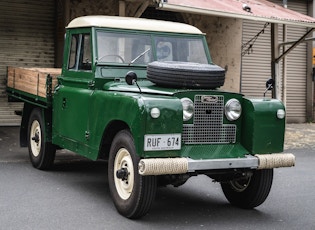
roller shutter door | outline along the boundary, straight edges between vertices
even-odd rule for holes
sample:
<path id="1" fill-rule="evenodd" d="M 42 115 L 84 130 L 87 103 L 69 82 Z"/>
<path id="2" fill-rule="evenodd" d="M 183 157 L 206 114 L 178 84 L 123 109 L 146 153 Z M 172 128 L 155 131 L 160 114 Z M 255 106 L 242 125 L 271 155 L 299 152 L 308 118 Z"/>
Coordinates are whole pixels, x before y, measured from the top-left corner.
<path id="1" fill-rule="evenodd" d="M 12 103 L 7 103 L 5 91 L 6 79 L 6 70 L 7 66 L 50 67 L 54 67 L 54 48 L 55 20 L 55 0 L 49 0 L 44 1 L 32 0 L 25 1 L 19 0 L 1 0 L 0 3 L 0 73 L 0 125 L 14 125 L 19 123 L 19 118 L 14 115 L 14 110 L 21 108 L 21 104 L 18 106 Z"/>
<path id="2" fill-rule="evenodd" d="M 307 47 L 305 43 L 302 43 L 293 50 L 287 57 L 287 102 L 286 100 L 287 118 L 288 122 L 306 122 L 306 89 L 307 67 Z M 261 97 L 264 90 L 265 82 L 271 75 L 271 50 L 270 31 L 271 25 L 269 25 L 265 31 L 257 39 L 253 47 L 253 53 L 243 56 L 242 61 L 242 69 L 241 92 L 249 96 Z M 243 25 L 243 44 L 250 40 L 252 38 L 264 27 L 264 23 L 244 20 Z M 301 27 L 287 26 L 287 40 L 290 41 L 296 40 L 306 33 L 306 28 Z M 288 6 L 291 9 L 304 14 L 307 14 L 307 1 L 289 1 Z M 282 25 L 279 24 L 279 40 L 282 40 Z M 281 5 L 283 1 L 272 1 Z M 280 71 L 280 76 L 282 80 L 282 72 Z M 280 63 L 280 69 L 281 70 L 282 63 Z"/>
<path id="3" fill-rule="evenodd" d="M 255 37 L 260 31 L 261 33 L 257 37 L 254 44 L 252 42 L 252 48 L 246 51 L 246 48 L 241 51 L 246 53 L 243 54 L 242 61 L 241 89 L 242 93 L 248 96 L 254 96 L 261 97 L 265 89 L 265 83 L 267 79 L 271 77 L 270 60 L 271 56 L 270 39 L 270 24 L 262 33 L 262 29 L 264 28 L 265 23 L 245 20 L 243 22 L 243 35 L 242 44 L 245 44 Z"/>

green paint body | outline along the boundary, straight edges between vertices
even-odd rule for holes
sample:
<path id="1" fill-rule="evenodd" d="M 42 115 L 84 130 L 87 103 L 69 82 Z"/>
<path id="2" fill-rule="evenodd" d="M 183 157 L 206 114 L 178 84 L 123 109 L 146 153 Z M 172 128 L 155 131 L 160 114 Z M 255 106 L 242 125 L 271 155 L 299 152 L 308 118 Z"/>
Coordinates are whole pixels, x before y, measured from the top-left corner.
<path id="1" fill-rule="evenodd" d="M 68 149 L 93 160 L 107 157 L 111 142 L 117 132 L 122 129 L 129 129 L 133 136 L 137 154 L 143 158 L 164 157 L 188 157 L 194 159 L 242 158 L 247 154 L 254 154 L 277 153 L 283 151 L 285 124 L 285 119 L 277 119 L 277 110 L 285 108 L 279 100 L 249 99 L 240 94 L 225 92 L 218 90 L 173 89 L 156 86 L 145 78 L 146 74 L 146 66 L 132 65 L 98 65 L 96 57 L 97 42 L 95 36 L 98 28 L 87 28 L 67 29 L 64 57 L 64 63 L 58 86 L 54 90 L 53 96 L 46 98 L 34 98 L 30 95 L 25 95 L 19 91 L 19 99 L 32 102 L 32 104 L 40 106 L 50 114 L 52 118 L 45 119 L 50 124 L 47 129 L 48 140 L 62 148 Z M 192 119 L 186 122 L 183 121 L 183 109 L 180 99 L 186 97 L 194 100 L 195 95 L 212 95 L 224 97 L 224 105 L 230 98 L 237 98 L 242 104 L 242 115 L 237 121 L 228 121 L 223 113 L 223 124 L 236 125 L 236 143 L 186 144 L 182 141 L 180 149 L 174 150 L 152 151 L 144 151 L 145 140 L 144 136 L 148 134 L 182 134 L 184 123 L 192 123 Z M 68 69 L 71 36 L 75 34 L 91 34 L 91 71 L 75 71 Z M 125 82 L 124 77 L 128 71 L 134 71 L 138 76 L 139 89 L 136 85 L 129 85 Z M 153 118 L 150 114 L 152 108 L 158 108 L 161 115 L 157 118 Z M 210 52 L 206 49 L 208 61 L 211 64 Z M 198 35 L 206 45 L 205 35 Z M 182 35 L 186 36 L 197 37 L 197 35 Z M 117 29 L 116 31 L 123 33 L 125 31 Z M 142 31 L 131 31 L 136 34 Z"/>

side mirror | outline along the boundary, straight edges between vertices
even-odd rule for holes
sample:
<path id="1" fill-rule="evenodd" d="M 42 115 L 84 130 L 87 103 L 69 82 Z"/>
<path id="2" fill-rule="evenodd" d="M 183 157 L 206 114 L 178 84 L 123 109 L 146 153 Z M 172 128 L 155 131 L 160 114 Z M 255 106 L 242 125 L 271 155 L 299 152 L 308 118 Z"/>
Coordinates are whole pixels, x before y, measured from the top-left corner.
<path id="1" fill-rule="evenodd" d="M 131 71 L 130 71 L 126 74 L 125 78 L 125 82 L 126 81 L 128 85 L 132 85 L 136 84 L 136 85 L 138 88 L 140 93 L 142 93 L 141 89 L 137 82 L 137 74 L 135 72 Z"/>
<path id="2" fill-rule="evenodd" d="M 275 85 L 275 81 L 271 78 L 267 80 L 266 83 L 266 89 L 264 93 L 264 98 L 265 96 L 265 95 L 268 90 L 272 90 L 273 89 Z"/>
<path id="3" fill-rule="evenodd" d="M 137 76 L 135 72 L 131 71 L 130 71 L 126 74 L 125 78 L 125 82 L 126 81 L 128 85 L 133 85 L 137 80 Z"/>
<path id="4" fill-rule="evenodd" d="M 266 83 L 266 90 L 272 90 L 274 87 L 275 83 L 273 79 L 271 78 L 267 80 Z"/>

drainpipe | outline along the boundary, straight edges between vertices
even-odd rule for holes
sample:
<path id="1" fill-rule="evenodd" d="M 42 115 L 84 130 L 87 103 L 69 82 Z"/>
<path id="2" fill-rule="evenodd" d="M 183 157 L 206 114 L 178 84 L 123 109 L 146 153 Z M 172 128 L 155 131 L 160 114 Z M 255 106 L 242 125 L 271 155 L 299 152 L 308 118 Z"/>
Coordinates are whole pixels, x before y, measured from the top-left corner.
<path id="1" fill-rule="evenodd" d="M 287 99 L 287 60 L 285 55 L 283 58 L 282 72 L 283 76 L 282 87 L 282 97 L 283 95 L 282 102 L 283 100 L 284 105 L 286 105 Z M 286 42 L 287 40 L 287 25 L 285 24 L 283 24 L 283 42 Z M 283 0 L 283 6 L 286 10 L 287 8 L 287 0 Z M 285 46 L 282 47 L 284 53 L 285 47 Z"/>
<path id="2" fill-rule="evenodd" d="M 313 121 L 313 123 L 315 119 L 314 114 L 314 90 L 313 71 L 313 60 L 312 55 L 313 57 L 313 52 L 314 42 L 308 42 L 307 45 L 307 52 L 308 50 L 307 59 L 307 80 L 306 82 L 307 86 L 306 91 L 307 95 L 306 102 L 306 122 Z M 314 13 L 315 11 L 315 6 L 314 1 L 308 1 L 308 15 L 312 17 L 315 17 Z M 314 38 L 314 33 L 312 33 L 312 34 Z"/>
<path id="3" fill-rule="evenodd" d="M 279 64 L 277 59 L 279 56 L 279 50 L 278 33 L 279 35 L 278 28 L 278 24 L 274 23 L 272 23 L 271 26 L 271 73 L 272 77 L 275 82 L 275 86 L 273 90 L 272 91 L 272 98 L 280 99 L 278 94 L 279 90 L 279 79 L 278 81 L 279 75 Z"/>

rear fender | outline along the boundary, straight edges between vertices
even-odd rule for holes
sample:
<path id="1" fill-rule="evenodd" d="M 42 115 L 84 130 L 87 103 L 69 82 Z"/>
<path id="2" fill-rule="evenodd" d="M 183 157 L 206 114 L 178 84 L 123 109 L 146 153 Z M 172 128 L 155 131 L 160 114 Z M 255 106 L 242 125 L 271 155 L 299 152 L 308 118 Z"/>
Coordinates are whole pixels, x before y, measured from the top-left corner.
<path id="1" fill-rule="evenodd" d="M 20 146 L 23 147 L 27 147 L 27 140 L 28 124 L 30 116 L 31 113 L 34 107 L 33 105 L 26 103 L 24 103 L 20 128 Z"/>

